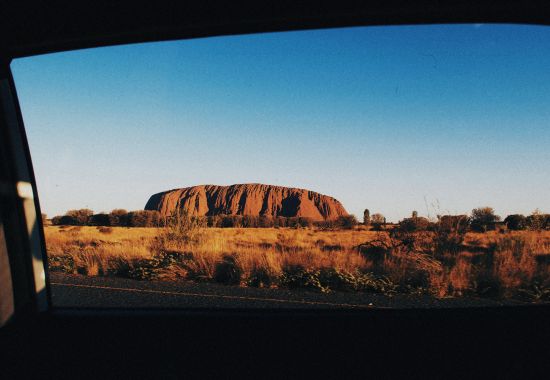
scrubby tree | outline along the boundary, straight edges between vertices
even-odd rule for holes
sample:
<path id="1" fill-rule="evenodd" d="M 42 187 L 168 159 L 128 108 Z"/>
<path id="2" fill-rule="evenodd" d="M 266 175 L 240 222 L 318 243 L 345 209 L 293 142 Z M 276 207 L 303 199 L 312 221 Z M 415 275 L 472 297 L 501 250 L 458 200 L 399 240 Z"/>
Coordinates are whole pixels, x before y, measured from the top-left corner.
<path id="1" fill-rule="evenodd" d="M 438 221 L 434 228 L 438 231 L 445 232 L 456 232 L 465 233 L 470 226 L 471 219 L 466 215 L 437 215 Z"/>
<path id="2" fill-rule="evenodd" d="M 110 224 L 109 215 L 104 213 L 98 213 L 100 214 L 95 214 L 90 217 L 89 220 L 89 225 L 98 226 L 110 226 Z"/>
<path id="3" fill-rule="evenodd" d="M 258 228 L 259 226 L 259 217 L 254 215 L 244 215 L 242 219 L 242 226 L 246 228 Z"/>
<path id="4" fill-rule="evenodd" d="M 312 226 L 313 224 L 313 220 L 309 217 L 298 217 L 298 222 L 302 228 L 303 227 L 308 228 Z"/>
<path id="5" fill-rule="evenodd" d="M 55 216 L 51 219 L 52 225 L 61 225 L 61 222 L 62 216 L 61 216 L 57 215 L 59 216 Z"/>
<path id="6" fill-rule="evenodd" d="M 522 230 L 526 229 L 527 225 L 527 219 L 524 215 L 518 214 L 514 214 L 512 215 L 508 215 L 504 220 L 504 222 L 509 230 Z"/>
<path id="7" fill-rule="evenodd" d="M 462 248 L 470 225 L 471 219 L 466 215 L 437 215 L 438 221 L 431 227 L 434 233 L 433 238 L 433 243 L 431 249 L 433 255 L 437 257 L 448 255 L 449 253 L 454 256 L 460 252 Z"/>
<path id="8" fill-rule="evenodd" d="M 160 213 L 155 210 L 137 210 L 139 211 L 134 211 L 127 214 L 127 225 L 130 227 L 155 227 L 159 226 L 160 222 Z"/>
<path id="9" fill-rule="evenodd" d="M 295 228 L 300 228 L 301 226 L 300 221 L 298 217 L 286 217 L 285 220 L 285 225 L 286 227 Z"/>
<path id="10" fill-rule="evenodd" d="M 481 232 L 485 232 L 488 230 L 493 230 L 495 227 L 495 223 L 500 220 L 500 216 L 496 215 L 494 209 L 490 207 L 480 207 L 472 210 L 471 221 L 471 227 L 474 231 Z"/>
<path id="11" fill-rule="evenodd" d="M 219 215 L 221 216 L 220 227 L 225 228 L 231 228 L 240 227 L 242 223 L 242 220 L 238 220 L 237 215 Z"/>
<path id="12" fill-rule="evenodd" d="M 274 221 L 272 217 L 266 216 L 260 216 L 259 219 L 259 227 L 265 228 L 274 227 Z"/>
<path id="13" fill-rule="evenodd" d="M 346 229 L 353 229 L 358 223 L 357 218 L 353 215 L 348 215 L 344 216 L 340 216 L 336 219 L 336 223 L 339 228 Z"/>
<path id="14" fill-rule="evenodd" d="M 176 209 L 166 220 L 165 230 L 164 235 L 168 240 L 186 242 L 197 240 L 202 233 L 203 229 L 207 226 L 207 218 L 202 217 L 192 216 L 184 209 Z"/>
<path id="15" fill-rule="evenodd" d="M 365 226 L 369 226 L 371 222 L 371 218 L 369 209 L 365 209 L 364 212 L 363 219 L 363 223 Z"/>
<path id="16" fill-rule="evenodd" d="M 87 225 L 90 217 L 93 215 L 93 211 L 89 209 L 80 209 L 76 210 L 71 210 L 67 211 L 65 215 L 61 217 L 60 223 L 66 225 L 78 225 L 80 226 Z"/>
<path id="17" fill-rule="evenodd" d="M 286 227 L 286 218 L 278 216 L 275 216 L 273 222 L 274 220 L 274 227 L 279 228 Z"/>
<path id="18" fill-rule="evenodd" d="M 546 221 L 547 217 L 548 216 L 542 213 L 541 213 L 539 209 L 536 209 L 533 213 L 526 218 L 526 224 L 530 230 L 537 231 L 539 231 L 545 228 Z"/>
<path id="19" fill-rule="evenodd" d="M 382 214 L 378 213 L 376 213 L 372 215 L 371 219 L 371 223 L 374 224 L 383 224 L 385 220 L 385 218 Z"/>
<path id="20" fill-rule="evenodd" d="M 72 216 L 66 215 L 64 215 L 60 217 L 59 224 L 62 225 L 79 225 L 78 221 Z"/>
<path id="21" fill-rule="evenodd" d="M 221 227 L 222 217 L 221 215 L 209 215 L 211 216 L 207 216 L 207 226 L 210 227 L 217 228 Z"/>
<path id="22" fill-rule="evenodd" d="M 113 209 L 109 214 L 109 221 L 111 226 L 127 226 L 128 222 L 127 224 L 128 216 L 127 218 L 128 212 L 124 209 Z"/>
<path id="23" fill-rule="evenodd" d="M 241 215 L 234 215 L 232 216 L 233 220 L 233 227 L 235 228 L 239 228 L 243 227 L 243 216 Z"/>
<path id="24" fill-rule="evenodd" d="M 383 215 L 379 213 L 376 213 L 371 216 L 371 223 L 373 227 L 375 230 L 379 230 L 385 225 L 386 219 Z"/>
<path id="25" fill-rule="evenodd" d="M 399 222 L 398 229 L 404 232 L 408 232 L 423 231 L 427 230 L 430 226 L 430 221 L 426 218 L 417 216 L 417 217 L 406 218 Z"/>

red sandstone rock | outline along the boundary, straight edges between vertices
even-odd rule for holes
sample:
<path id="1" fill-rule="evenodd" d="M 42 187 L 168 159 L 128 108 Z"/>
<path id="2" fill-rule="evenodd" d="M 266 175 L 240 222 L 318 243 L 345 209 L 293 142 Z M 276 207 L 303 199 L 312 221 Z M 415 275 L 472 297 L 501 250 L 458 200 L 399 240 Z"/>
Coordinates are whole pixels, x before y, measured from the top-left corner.
<path id="1" fill-rule="evenodd" d="M 314 220 L 326 220 L 348 215 L 341 203 L 334 198 L 304 189 L 292 188 L 260 184 L 238 184 L 229 186 L 203 185 L 171 190 L 153 195 L 148 201 L 145 207 L 146 210 L 157 210 L 164 216 L 171 215 L 177 208 L 184 208 L 189 214 L 198 216 L 223 214 L 228 215 L 250 215 L 259 216 L 308 217 Z"/>

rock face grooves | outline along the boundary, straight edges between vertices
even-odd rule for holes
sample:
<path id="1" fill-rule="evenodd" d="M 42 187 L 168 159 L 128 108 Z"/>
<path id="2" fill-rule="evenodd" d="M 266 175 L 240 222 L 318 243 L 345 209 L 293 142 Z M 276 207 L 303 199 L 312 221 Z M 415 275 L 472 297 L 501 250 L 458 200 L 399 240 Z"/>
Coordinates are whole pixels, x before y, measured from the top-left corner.
<path id="1" fill-rule="evenodd" d="M 238 184 L 229 186 L 203 185 L 171 190 L 152 195 L 146 205 L 144 210 L 157 210 L 164 216 L 168 216 L 178 209 L 183 208 L 190 214 L 195 216 L 226 215 L 279 216 L 288 217 L 308 217 L 314 220 L 327 220 L 348 215 L 341 203 L 334 198 L 311 191 L 302 189 L 260 184 Z"/>

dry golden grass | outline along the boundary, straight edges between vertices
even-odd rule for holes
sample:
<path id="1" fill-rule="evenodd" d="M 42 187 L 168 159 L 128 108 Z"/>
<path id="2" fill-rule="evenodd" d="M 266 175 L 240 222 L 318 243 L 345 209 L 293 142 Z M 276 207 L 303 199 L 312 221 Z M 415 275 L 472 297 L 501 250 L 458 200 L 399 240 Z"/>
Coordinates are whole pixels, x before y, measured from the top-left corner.
<path id="1" fill-rule="evenodd" d="M 44 230 L 51 269 L 92 276 L 113 274 L 143 279 L 176 279 L 209 280 L 253 286 L 277 286 L 288 285 L 316 287 L 322 290 L 331 288 L 360 289 L 374 289 L 428 292 L 437 296 L 483 295 L 502 296 L 518 295 L 520 290 L 529 293 L 531 298 L 544 298 L 544 289 L 550 288 L 550 232 L 467 233 L 462 250 L 454 256 L 435 257 L 423 252 L 413 252 L 394 249 L 381 261 L 374 261 L 359 252 L 358 245 L 371 241 L 388 239 L 387 234 L 363 229 L 327 231 L 314 229 L 266 228 L 205 228 L 195 232 L 192 239 L 177 239 L 168 235 L 166 229 L 150 228 L 124 228 L 68 227 L 48 226 Z M 380 281 L 375 287 L 372 281 Z"/>
<path id="2" fill-rule="evenodd" d="M 101 233 L 97 227 L 67 227 L 49 226 L 44 228 L 47 249 L 50 262 L 56 262 L 56 258 L 70 258 L 74 263 L 72 272 L 79 272 L 91 276 L 108 273 L 109 269 L 117 262 L 130 261 L 137 259 L 151 258 L 152 254 L 149 244 L 158 232 L 153 229 L 141 228 L 113 228 L 112 233 Z"/>

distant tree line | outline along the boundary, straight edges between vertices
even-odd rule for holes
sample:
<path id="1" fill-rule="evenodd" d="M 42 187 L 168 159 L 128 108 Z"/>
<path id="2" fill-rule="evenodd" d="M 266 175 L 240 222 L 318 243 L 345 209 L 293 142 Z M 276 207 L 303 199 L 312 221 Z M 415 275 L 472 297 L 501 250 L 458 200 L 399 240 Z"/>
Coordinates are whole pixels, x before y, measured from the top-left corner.
<path id="1" fill-rule="evenodd" d="M 417 213 L 413 211 L 412 217 L 401 220 L 398 224 L 399 229 L 406 232 L 423 231 L 446 229 L 459 229 L 465 231 L 484 232 L 496 229 L 497 225 L 504 225 L 509 230 L 531 230 L 535 231 L 546 230 L 550 230 L 550 214 L 544 214 L 536 210 L 529 216 L 518 214 L 508 215 L 502 223 L 500 216 L 496 215 L 494 209 L 490 207 L 480 207 L 472 210 L 471 215 L 437 215 L 437 221 L 433 222 L 423 217 L 419 217 Z"/>
<path id="2" fill-rule="evenodd" d="M 351 229 L 359 223 L 353 215 L 345 216 L 341 216 L 333 220 L 318 221 L 305 217 L 282 217 L 239 215 L 214 215 L 212 216 L 197 216 L 192 218 L 200 219 L 200 224 L 208 227 L 229 228 L 241 227 L 242 228 L 258 228 L 279 227 L 302 228 L 314 227 L 329 229 Z M 168 224 L 171 217 L 163 217 L 158 211 L 152 210 L 141 210 L 129 212 L 123 209 L 117 209 L 113 210 L 109 213 L 104 213 L 94 214 L 92 210 L 86 209 L 68 210 L 65 215 L 52 217 L 51 221 L 53 225 L 103 226 L 136 227 L 162 227 Z"/>
<path id="3" fill-rule="evenodd" d="M 163 225 L 163 219 L 158 211 L 144 210 L 133 211 L 129 212 L 123 209 L 117 209 L 113 210 L 109 213 L 104 213 L 94 214 L 92 210 L 88 209 L 79 209 L 77 210 L 70 210 L 61 216 L 56 216 L 51 219 L 52 225 L 65 225 L 88 226 L 110 226 L 133 227 L 155 227 Z"/>
<path id="4" fill-rule="evenodd" d="M 550 214 L 545 214 L 535 210 L 531 215 L 525 216 L 521 214 L 508 215 L 502 222 L 500 216 L 496 215 L 492 207 L 480 207 L 472 210 L 471 215 L 437 215 L 437 221 L 431 221 L 414 211 L 411 217 L 402 220 L 396 225 L 400 230 L 409 232 L 434 230 L 444 228 L 458 228 L 465 231 L 485 232 L 496 229 L 496 225 L 505 225 L 508 230 L 550 230 Z M 358 223 L 356 217 L 352 215 L 339 217 L 332 220 L 318 221 L 305 217 L 282 217 L 239 215 L 215 215 L 211 216 L 192 217 L 201 220 L 201 225 L 220 228 L 266 228 L 275 227 L 302 228 L 316 227 L 322 229 L 353 229 Z M 163 217 L 158 211 L 148 210 L 127 211 L 123 209 L 116 209 L 108 213 L 94 214 L 91 209 L 68 210 L 65 215 L 53 217 L 50 222 L 54 225 L 104 226 L 137 227 L 162 227 L 166 225 L 171 217 Z M 363 224 L 369 226 L 374 230 L 382 230 L 386 224 L 386 219 L 382 214 L 376 213 L 372 215 L 365 209 Z"/>
<path id="5" fill-rule="evenodd" d="M 537 210 L 527 217 L 521 214 L 515 214 L 507 216 L 504 220 L 504 222 L 509 230 L 550 230 L 550 214 L 543 214 Z"/>

